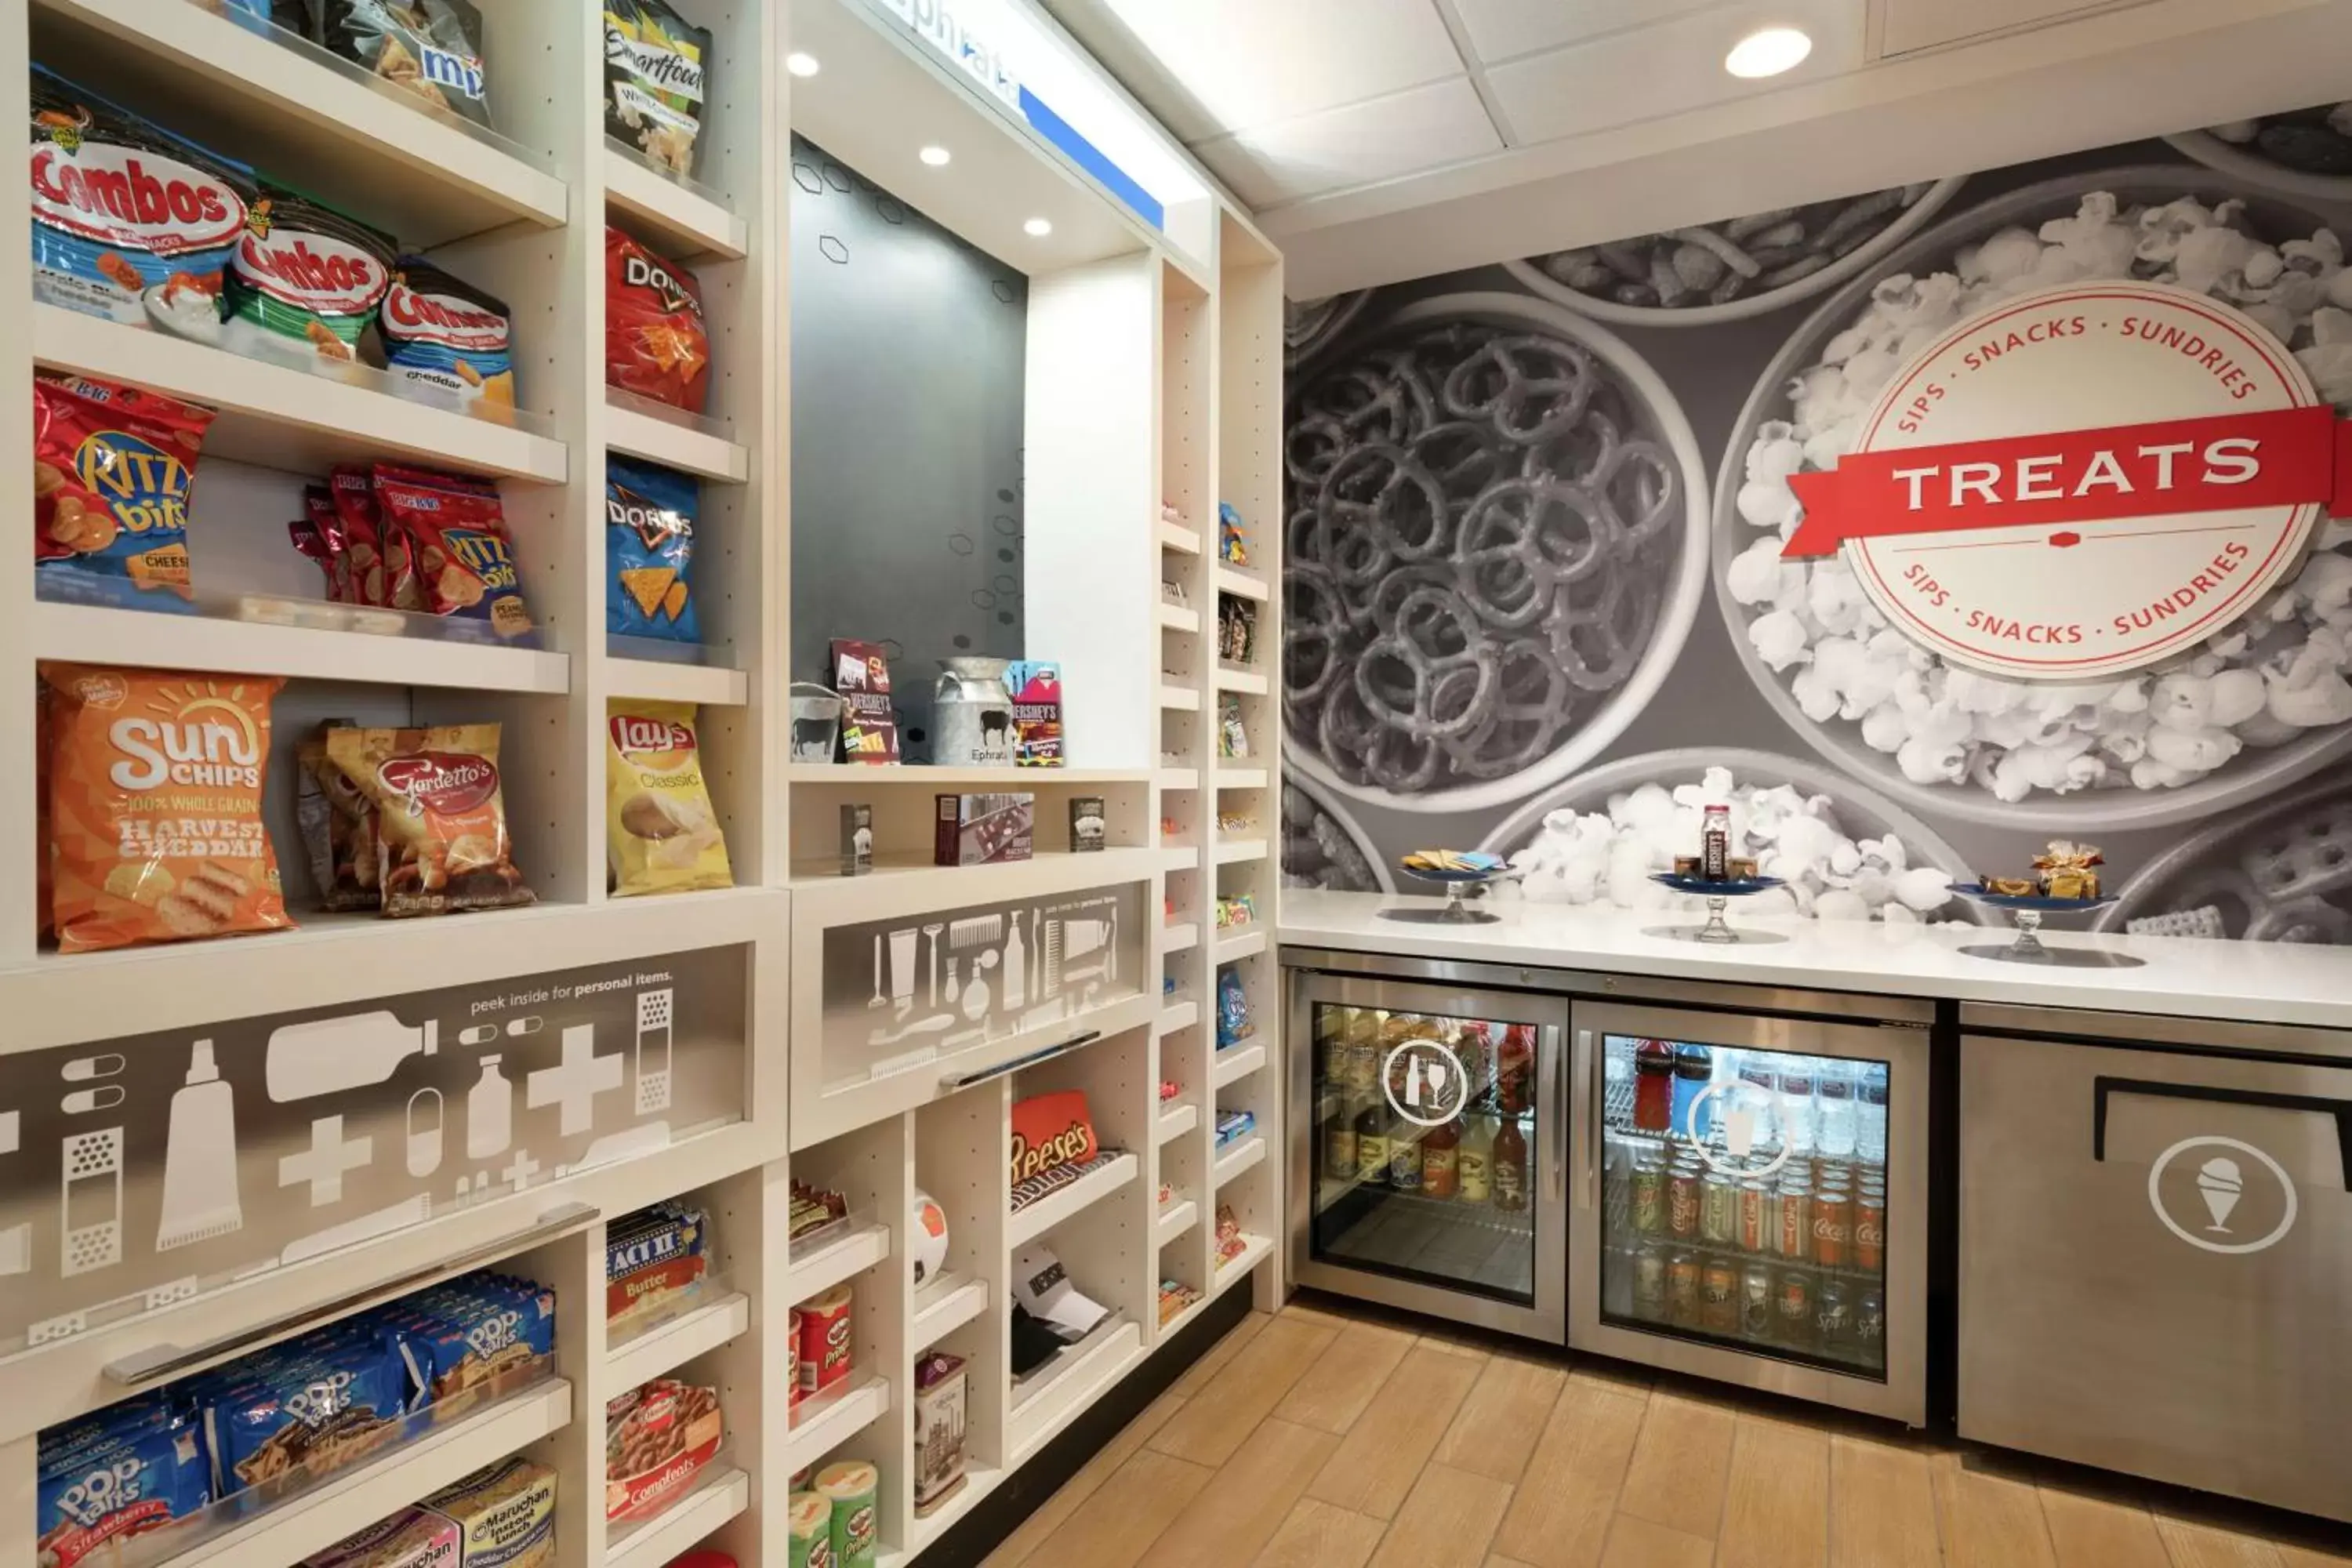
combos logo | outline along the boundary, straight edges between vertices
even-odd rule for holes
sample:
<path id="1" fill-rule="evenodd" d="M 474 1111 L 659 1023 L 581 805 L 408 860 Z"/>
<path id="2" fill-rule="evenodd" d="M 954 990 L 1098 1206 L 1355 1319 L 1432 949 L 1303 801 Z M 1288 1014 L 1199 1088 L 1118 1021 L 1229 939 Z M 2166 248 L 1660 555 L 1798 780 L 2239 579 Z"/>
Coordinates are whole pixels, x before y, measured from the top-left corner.
<path id="1" fill-rule="evenodd" d="M 499 791 L 499 773 L 496 766 L 480 755 L 425 752 L 389 758 L 377 768 L 380 783 L 393 795 L 408 802 L 410 816 L 422 816 L 426 810 L 444 816 L 457 816 L 486 805 Z"/>
<path id="2" fill-rule="evenodd" d="M 404 278 L 395 278 L 383 301 L 383 318 L 393 331 L 404 340 L 436 342 L 461 352 L 484 356 L 506 353 L 510 346 L 511 330 L 507 316 L 447 295 L 419 292 L 409 287 Z"/>
<path id="3" fill-rule="evenodd" d="M 379 302 L 389 285 L 389 273 L 377 258 L 358 247 L 330 237 L 292 228 L 256 225 L 240 240 L 234 263 L 240 277 L 272 296 L 321 315 L 361 316 Z"/>
<path id="4" fill-rule="evenodd" d="M 164 256 L 226 247 L 246 225 L 247 205 L 235 190 L 212 174 L 157 153 L 68 135 L 65 140 L 37 142 L 31 149 L 32 212 L 37 220 L 84 237 Z"/>
<path id="5" fill-rule="evenodd" d="M 2079 680 L 2123 675 L 2199 644 L 2242 617 L 2297 563 L 2315 524 L 2330 510 L 2352 514 L 2352 426 L 2340 426 L 2293 356 L 2252 320 L 2204 296 L 2164 286 L 2126 282 L 2071 285 L 2012 300 L 1969 320 L 1913 356 L 1863 421 L 1859 447 L 1832 471 L 1792 478 L 1805 516 L 1783 550 L 1791 558 L 1842 552 L 1871 601 L 1906 636 L 1957 665 L 2011 678 Z"/>

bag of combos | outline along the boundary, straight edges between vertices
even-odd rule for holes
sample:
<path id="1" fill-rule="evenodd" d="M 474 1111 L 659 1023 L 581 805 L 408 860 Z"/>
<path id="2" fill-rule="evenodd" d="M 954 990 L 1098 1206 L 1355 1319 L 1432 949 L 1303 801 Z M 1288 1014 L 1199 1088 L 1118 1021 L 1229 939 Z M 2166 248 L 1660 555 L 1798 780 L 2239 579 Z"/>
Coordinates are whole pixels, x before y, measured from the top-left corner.
<path id="1" fill-rule="evenodd" d="M 503 301 L 460 280 L 425 258 L 406 255 L 397 259 L 378 322 L 379 336 L 395 391 L 429 399 L 447 395 L 466 405 L 477 401 L 509 409 L 515 405 L 510 311 Z"/>
<path id="2" fill-rule="evenodd" d="M 205 432 L 214 418 L 213 411 L 144 391 L 85 378 L 41 373 L 34 379 L 34 544 L 44 596 L 74 598 L 76 586 L 103 599 L 119 599 L 123 587 L 163 598 L 165 609 L 193 598 L 186 531 L 189 496 Z"/>
<path id="3" fill-rule="evenodd" d="M 604 8 L 607 135 L 641 151 L 656 166 L 690 177 L 694 172 L 705 99 L 705 77 L 713 36 L 707 30 L 691 26 L 661 0 L 606 0 Z"/>
<path id="4" fill-rule="evenodd" d="M 731 868 L 700 766 L 694 705 L 649 700 L 612 700 L 607 711 L 608 844 L 615 897 L 732 887 Z"/>
<path id="5" fill-rule="evenodd" d="M 284 682 L 274 678 L 193 675 L 47 663 L 40 673 L 49 689 L 51 909 L 60 950 L 67 953 L 206 937 L 291 929 L 261 808 L 271 731 L 270 701 Z"/>
<path id="6" fill-rule="evenodd" d="M 382 912 L 395 918 L 531 904 L 535 897 L 511 859 L 498 762 L 500 730 L 496 722 L 426 729 L 340 729 L 326 735 L 326 757 L 374 807 Z"/>
<path id="7" fill-rule="evenodd" d="M 36 65 L 31 75 L 31 249 L 35 299 L 125 323 L 156 326 L 201 342 L 218 341 L 223 270 L 244 229 L 256 192 L 250 168 L 181 139 Z"/>
<path id="8" fill-rule="evenodd" d="M 685 474 L 614 456 L 607 458 L 608 565 L 613 576 L 607 595 L 607 628 L 610 633 L 693 643 L 701 641 L 689 578 L 698 502 L 698 484 Z"/>
<path id="9" fill-rule="evenodd" d="M 252 207 L 229 264 L 225 285 L 222 344 L 251 358 L 283 359 L 290 350 L 296 358 L 342 365 L 357 363 L 359 338 L 373 323 L 390 285 L 396 247 L 388 236 L 316 200 L 281 188 L 268 185 Z"/>
<path id="10" fill-rule="evenodd" d="M 313 16 L 312 39 L 436 110 L 451 113 L 486 128 L 490 122 L 481 47 L 483 32 L 479 13 L 470 0 L 307 0 Z"/>
<path id="11" fill-rule="evenodd" d="M 690 274 L 664 261 L 624 232 L 606 226 L 606 379 L 609 385 L 699 415 L 706 406 L 710 349 L 698 286 Z"/>

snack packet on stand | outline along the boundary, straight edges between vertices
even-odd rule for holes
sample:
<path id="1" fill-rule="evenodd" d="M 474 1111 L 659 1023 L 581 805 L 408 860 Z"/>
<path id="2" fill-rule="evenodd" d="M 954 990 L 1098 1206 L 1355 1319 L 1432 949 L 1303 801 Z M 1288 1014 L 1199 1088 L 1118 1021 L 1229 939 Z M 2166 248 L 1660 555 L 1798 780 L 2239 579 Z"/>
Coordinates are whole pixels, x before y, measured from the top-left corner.
<path id="1" fill-rule="evenodd" d="M 504 301 L 457 279 L 423 257 L 398 257 L 378 321 L 378 333 L 396 393 L 446 395 L 467 405 L 476 401 L 509 409 L 515 405 L 511 313 Z"/>
<path id="2" fill-rule="evenodd" d="M 198 341 L 218 341 L 223 269 L 245 226 L 255 187 L 250 167 L 186 142 L 36 64 L 31 74 L 31 251 L 35 299 L 128 324 L 153 325 Z M 135 168 L 152 200 L 143 205 L 121 201 Z"/>
<path id="3" fill-rule="evenodd" d="M 694 173 L 705 100 L 706 63 L 711 52 L 712 33 L 688 23 L 663 0 L 606 0 L 604 4 L 606 134 L 638 150 L 657 166 L 688 177 Z"/>
<path id="4" fill-rule="evenodd" d="M 50 690 L 52 909 L 61 952 L 73 952 L 220 935 L 291 929 L 261 807 L 269 750 L 271 700 L 284 682 L 275 678 L 192 675 L 49 663 L 40 672 Z"/>
<path id="5" fill-rule="evenodd" d="M 690 642 L 701 641 L 689 576 L 700 489 L 692 478 L 657 466 L 607 457 L 608 563 L 614 580 L 607 595 L 607 629 L 611 633 Z"/>
<path id="6" fill-rule="evenodd" d="M 378 872 L 383 915 L 396 918 L 530 904 L 535 897 L 511 859 L 499 767 L 499 725 L 488 723 L 425 729 L 350 729 L 331 731 L 327 737 L 327 757 L 373 805 L 376 810 Z"/>
<path id="7" fill-rule="evenodd" d="M 699 761 L 694 705 L 669 701 L 614 699 L 609 702 L 607 729 L 608 842 L 616 897 L 732 887 L 733 881 L 723 837 L 715 818 Z"/>
<path id="8" fill-rule="evenodd" d="M 373 471 L 374 490 L 389 531 L 397 528 L 413 546 L 422 607 L 431 614 L 486 621 L 497 637 L 511 637 L 529 632 L 533 625 L 524 603 L 498 489 L 491 483 L 378 464 Z"/>
<path id="9" fill-rule="evenodd" d="M 44 597 L 73 597 L 79 586 L 112 600 L 126 584 L 158 608 L 178 609 L 193 596 L 186 534 L 189 500 L 203 437 L 214 416 L 212 411 L 145 391 L 81 377 L 38 374 L 34 380 L 34 547 Z"/>
<path id="10" fill-rule="evenodd" d="M 607 384 L 699 415 L 706 405 L 710 348 L 698 285 L 690 273 L 658 258 L 623 231 L 607 225 L 605 244 L 607 280 L 605 348 Z"/>
<path id="11" fill-rule="evenodd" d="M 484 127 L 491 125 L 482 53 L 483 28 L 478 10 L 467 0 L 313 0 L 318 18 L 316 40 L 415 99 L 422 107 L 452 114 Z"/>
<path id="12" fill-rule="evenodd" d="M 318 200 L 279 186 L 265 184 L 247 214 L 246 227 L 230 259 L 225 280 L 222 346 L 253 358 L 332 365 L 357 364 L 359 337 L 373 323 L 388 289 L 396 247 L 389 237 Z"/>

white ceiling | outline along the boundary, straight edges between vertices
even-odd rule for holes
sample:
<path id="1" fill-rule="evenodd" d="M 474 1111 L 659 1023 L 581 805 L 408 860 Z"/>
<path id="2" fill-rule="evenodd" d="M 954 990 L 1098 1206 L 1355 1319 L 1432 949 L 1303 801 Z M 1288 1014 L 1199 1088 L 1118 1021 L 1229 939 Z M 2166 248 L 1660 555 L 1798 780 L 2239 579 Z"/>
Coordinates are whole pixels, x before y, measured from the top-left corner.
<path id="1" fill-rule="evenodd" d="M 1423 254 L 1460 266 L 1522 252 L 1462 256 L 1459 225 L 1448 225 L 1454 245 L 1391 222 L 1581 170 L 1631 170 L 1636 160 L 1709 144 L 1727 164 L 1763 156 L 1757 134 L 1810 121 L 1818 128 L 1856 111 L 2067 67 L 2088 100 L 2111 91 L 2101 79 L 2149 65 L 2133 52 L 2206 33 L 2181 58 L 2202 66 L 2209 81 L 2177 90 L 2152 78 L 2141 83 L 2139 125 L 2119 113 L 2113 133 L 2086 131 L 2062 74 L 2043 82 L 2047 142 L 2011 157 L 2062 151 L 2204 123 L 2202 99 L 2241 104 L 2211 119 L 2280 106 L 2315 75 L 2335 80 L 2311 100 L 2347 90 L 2342 62 L 2352 50 L 2352 0 L 1041 0 L 1046 9 L 1257 216 L 1291 260 L 1292 283 L 1318 291 L 1429 271 Z M 1818 197 L 1989 165 L 2000 158 L 1967 159 L 1969 138 L 1954 144 L 1948 113 L 1929 142 L 1904 149 L 1863 141 L 1860 120 L 1824 166 L 1818 137 L 1800 140 L 1813 163 L 1795 173 L 1748 163 L 1742 174 L 1769 185 L 1780 174 L 1826 182 Z M 1732 79 L 1720 65 L 1733 42 L 1764 25 L 1798 25 L 1815 40 L 1811 57 L 1792 71 L 1759 83 Z M 1739 205 L 1698 209 L 1673 221 L 1692 222 L 1789 200 L 1785 195 Z M 1664 165 L 1654 172 L 1697 188 L 1724 182 Z M 1901 132 L 1900 113 L 1869 118 L 1869 138 Z M 2334 50 L 2282 49 L 2280 38 L 2337 40 Z M 2022 128 L 1987 123 L 1984 146 Z M 1902 171 L 1864 182 L 1864 167 L 1895 165 Z M 2267 26 L 2301 13 L 2301 31 Z M 1644 231 L 1617 223 L 1591 237 Z M 1979 94 L 1989 118 L 1998 96 Z"/>

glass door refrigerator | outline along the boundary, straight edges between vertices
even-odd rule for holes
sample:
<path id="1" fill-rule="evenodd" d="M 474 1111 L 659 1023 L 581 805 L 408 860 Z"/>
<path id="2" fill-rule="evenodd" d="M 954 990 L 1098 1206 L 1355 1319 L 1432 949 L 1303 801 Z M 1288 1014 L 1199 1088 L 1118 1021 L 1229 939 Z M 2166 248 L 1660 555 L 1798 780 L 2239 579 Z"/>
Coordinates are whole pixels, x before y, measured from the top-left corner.
<path id="1" fill-rule="evenodd" d="M 1829 1023 L 1792 1017 L 1578 1002 L 1571 1068 L 1574 1137 L 1569 1343 L 1603 1354 L 1922 1425 L 1926 1418 L 1925 1330 L 1929 1039 L 1922 1022 Z"/>
<path id="2" fill-rule="evenodd" d="M 1293 1075 L 1289 1192 L 1293 1279 L 1304 1285 L 1559 1344 L 1566 1330 L 1565 1049 L 1569 1008 L 1565 998 L 1292 970 L 1286 1040 Z"/>

